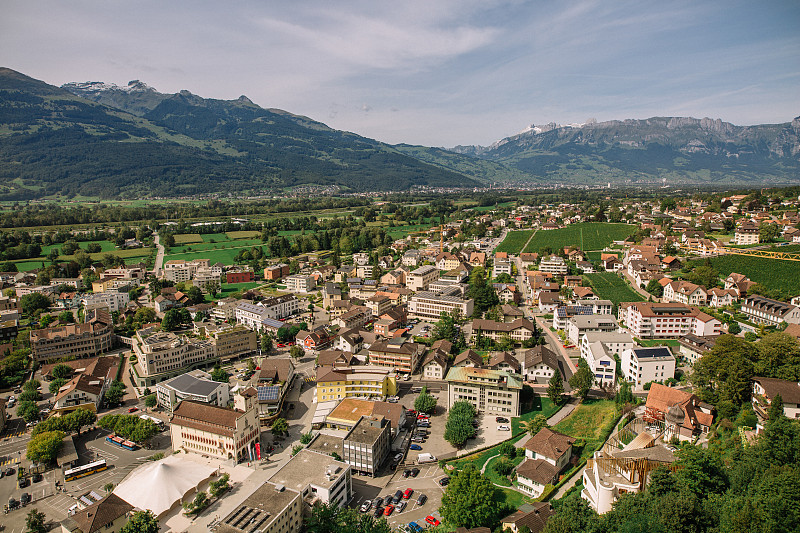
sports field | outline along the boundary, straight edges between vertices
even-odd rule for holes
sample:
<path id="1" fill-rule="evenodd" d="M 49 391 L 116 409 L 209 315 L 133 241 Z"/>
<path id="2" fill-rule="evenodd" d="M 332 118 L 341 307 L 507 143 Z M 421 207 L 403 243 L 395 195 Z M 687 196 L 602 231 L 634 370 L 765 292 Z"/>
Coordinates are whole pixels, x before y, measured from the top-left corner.
<path id="1" fill-rule="evenodd" d="M 554 230 L 538 231 L 531 240 L 524 252 L 539 252 L 541 248 L 549 247 L 554 251 L 566 247 L 573 246 L 585 251 L 592 250 L 601 250 L 610 245 L 613 241 L 624 240 L 636 231 L 637 226 L 628 224 L 606 223 L 578 223 Z"/>

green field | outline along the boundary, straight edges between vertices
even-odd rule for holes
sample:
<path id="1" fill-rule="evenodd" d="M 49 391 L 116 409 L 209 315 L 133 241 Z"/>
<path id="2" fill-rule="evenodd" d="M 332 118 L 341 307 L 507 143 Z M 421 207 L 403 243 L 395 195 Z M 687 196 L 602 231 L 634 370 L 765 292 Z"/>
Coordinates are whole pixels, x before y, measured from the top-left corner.
<path id="1" fill-rule="evenodd" d="M 203 242 L 202 236 L 198 234 L 174 234 L 174 240 L 176 244 L 180 244 L 201 243 Z"/>
<path id="2" fill-rule="evenodd" d="M 226 234 L 229 238 L 233 240 L 242 239 L 247 239 L 260 238 L 261 232 L 254 230 L 244 230 L 242 231 L 234 231 L 226 232 Z"/>
<path id="3" fill-rule="evenodd" d="M 525 431 L 521 427 L 521 423 L 533 419 L 536 415 L 543 414 L 547 419 L 558 411 L 560 407 L 556 405 L 546 396 L 534 395 L 530 408 L 519 417 L 512 418 L 511 429 L 512 427 L 512 434 L 516 434 L 521 431 Z"/>
<path id="4" fill-rule="evenodd" d="M 582 277 L 587 280 L 597 296 L 601 299 L 611 300 L 616 308 L 620 302 L 629 302 L 642 301 L 645 299 L 629 285 L 626 280 L 620 277 L 617 273 L 611 272 L 603 272 L 601 273 L 586 274 Z"/>
<path id="5" fill-rule="evenodd" d="M 185 247 L 180 247 L 172 248 L 169 254 L 165 256 L 164 261 L 179 259 L 189 260 L 200 259 L 209 259 L 212 264 L 219 262 L 225 265 L 230 265 L 234 264 L 234 259 L 242 249 L 249 249 L 253 246 L 262 244 L 260 240 L 226 242 L 226 244 L 212 244 L 208 243 L 192 246 L 192 251 L 186 251 Z"/>
<path id="6" fill-rule="evenodd" d="M 206 243 L 214 243 L 225 242 L 230 240 L 227 234 L 223 233 L 213 233 L 211 234 L 201 234 L 202 241 Z"/>
<path id="7" fill-rule="evenodd" d="M 634 225 L 611 223 L 581 223 L 570 225 L 556 230 L 538 231 L 524 251 L 529 252 L 539 252 L 540 248 L 548 247 L 555 251 L 565 247 L 574 246 L 584 250 L 601 250 L 610 245 L 613 241 L 624 240 L 632 234 L 638 227 Z"/>
<path id="8" fill-rule="evenodd" d="M 520 231 L 512 231 L 508 232 L 505 238 L 496 249 L 495 252 L 506 252 L 512 254 L 519 254 L 522 250 L 528 240 L 534 232 L 534 230 L 522 230 Z"/>
<path id="9" fill-rule="evenodd" d="M 172 247 L 169 251 L 169 256 L 174 254 L 191 253 L 227 249 L 240 249 L 244 247 L 261 246 L 263 244 L 260 239 L 251 239 L 247 240 L 242 240 L 232 241 L 226 240 L 222 242 L 209 242 L 195 243 Z"/>
<path id="10" fill-rule="evenodd" d="M 754 282 L 764 285 L 767 289 L 779 291 L 787 298 L 800 295 L 800 262 L 767 258 L 735 255 L 726 255 L 709 259 L 713 266 L 720 273 L 723 278 L 733 272 L 744 274 Z M 792 251 L 792 246 L 780 247 L 781 251 Z M 695 262 L 698 266 L 706 260 Z"/>
<path id="11" fill-rule="evenodd" d="M 101 245 L 102 251 L 100 252 L 89 254 L 93 260 L 101 260 L 105 254 L 111 254 L 124 259 L 126 263 L 134 263 L 142 261 L 150 255 L 150 247 L 127 249 L 117 249 L 113 243 L 108 241 L 98 241 Z M 51 263 L 45 256 L 53 249 L 60 250 L 61 244 L 42 246 L 42 256 L 18 261 L 14 261 L 19 271 L 23 272 L 45 267 Z M 75 255 L 59 255 L 58 261 L 70 261 L 75 259 Z M 79 243 L 81 249 L 85 251 L 89 241 Z"/>
<path id="12" fill-rule="evenodd" d="M 247 282 L 245 283 L 234 283 L 232 284 L 222 283 L 220 291 L 216 296 L 206 295 L 206 300 L 215 301 L 227 297 L 236 292 L 241 292 L 258 287 L 264 284 L 263 282 Z"/>
<path id="13" fill-rule="evenodd" d="M 553 428 L 555 430 L 577 438 L 582 438 L 589 442 L 598 440 L 602 434 L 602 428 L 611 422 L 615 417 L 615 403 L 610 400 L 591 400 L 587 399 L 582 402 L 573 412 Z"/>
<path id="14" fill-rule="evenodd" d="M 110 241 L 105 240 L 101 241 L 93 241 L 79 242 L 78 244 L 80 248 L 86 251 L 88 246 L 91 242 L 96 242 L 101 245 L 101 249 L 103 253 L 115 252 L 116 248 L 115 244 Z M 42 256 L 47 256 L 52 249 L 60 250 L 64 243 L 60 243 L 58 244 L 48 245 L 42 246 Z"/>

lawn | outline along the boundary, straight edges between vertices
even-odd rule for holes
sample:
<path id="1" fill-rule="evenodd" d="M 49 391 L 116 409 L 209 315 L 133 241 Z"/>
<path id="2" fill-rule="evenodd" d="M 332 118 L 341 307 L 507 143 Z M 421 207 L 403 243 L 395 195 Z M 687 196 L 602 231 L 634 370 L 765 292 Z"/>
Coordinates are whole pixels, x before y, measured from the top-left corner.
<path id="1" fill-rule="evenodd" d="M 235 263 L 234 259 L 238 254 L 240 250 L 250 248 L 250 246 L 237 246 L 233 247 L 220 249 L 209 249 L 187 252 L 170 253 L 165 258 L 165 262 L 170 260 L 181 259 L 187 260 L 202 259 L 209 259 L 212 264 L 219 262 L 225 265 L 231 265 Z"/>
<path id="2" fill-rule="evenodd" d="M 101 241 L 87 241 L 78 243 L 79 247 L 85 251 L 87 250 L 88 245 L 92 242 L 98 242 L 101 246 L 101 251 L 105 253 L 112 252 L 116 250 L 115 244 L 110 241 L 105 240 Z M 50 252 L 54 248 L 60 251 L 64 243 L 55 244 L 42 246 L 42 256 L 46 257 Z"/>
<path id="3" fill-rule="evenodd" d="M 180 244 L 201 243 L 203 242 L 203 237 L 199 234 L 177 234 L 173 236 L 176 244 Z"/>
<path id="4" fill-rule="evenodd" d="M 573 437 L 585 439 L 587 443 L 600 439 L 604 427 L 616 418 L 616 407 L 614 402 L 610 400 L 594 400 L 586 399 L 568 416 L 553 428 L 555 430 Z"/>
<path id="5" fill-rule="evenodd" d="M 212 234 L 203 234 L 201 235 L 203 242 L 209 243 L 230 241 L 226 233 L 214 233 Z"/>
<path id="6" fill-rule="evenodd" d="M 744 274 L 754 282 L 762 284 L 768 289 L 782 292 L 783 296 L 789 298 L 800 294 L 800 262 L 767 258 L 736 255 L 726 255 L 709 259 L 713 266 L 724 278 L 733 272 Z M 791 251 L 793 247 L 788 246 L 780 248 L 781 251 Z M 700 266 L 706 259 L 693 263 Z"/>
<path id="7" fill-rule="evenodd" d="M 604 272 L 600 273 L 586 274 L 583 277 L 587 280 L 594 291 L 599 298 L 604 299 L 611 300 L 616 308 L 620 302 L 631 302 L 642 301 L 645 299 L 630 286 L 624 278 L 613 272 Z"/>
<path id="8" fill-rule="evenodd" d="M 556 405 L 546 396 L 534 395 L 532 403 L 529 409 L 523 413 L 522 413 L 520 417 L 512 418 L 512 434 L 516 435 L 523 430 L 520 423 L 533 419 L 536 415 L 543 414 L 547 419 L 560 409 L 560 407 Z"/>
<path id="9" fill-rule="evenodd" d="M 128 263 L 141 261 L 150 255 L 150 248 L 118 249 L 113 248 L 113 243 L 110 243 L 112 248 L 107 251 L 89 254 L 93 260 L 101 260 L 105 254 L 109 253 L 123 259 Z M 22 272 L 45 267 L 51 262 L 44 257 L 34 258 L 19 261 L 15 261 L 18 270 Z M 58 261 L 70 261 L 75 259 L 75 255 L 67 255 L 69 256 L 60 255 Z"/>
<path id="10" fill-rule="evenodd" d="M 399 239 L 404 238 L 410 234 L 427 230 L 431 227 L 430 224 L 417 224 L 413 225 L 405 225 L 393 227 L 386 227 L 386 231 L 391 237 L 391 238 L 396 240 Z"/>
<path id="11" fill-rule="evenodd" d="M 232 240 L 243 239 L 247 239 L 260 238 L 261 234 L 259 231 L 253 230 L 243 230 L 241 231 L 234 231 L 226 232 L 227 237 Z"/>
<path id="12" fill-rule="evenodd" d="M 170 248 L 168 255 L 189 253 L 228 249 L 238 249 L 255 246 L 262 246 L 263 244 L 260 239 L 251 239 L 247 240 L 241 240 L 231 241 L 227 240 L 220 242 L 211 242 L 193 243 Z"/>
<path id="13" fill-rule="evenodd" d="M 215 297 L 208 295 L 206 296 L 207 300 L 214 301 L 228 297 L 232 294 L 238 292 L 242 292 L 264 285 L 264 282 L 257 282 L 233 283 L 232 284 L 222 283 L 220 291 Z"/>
<path id="14" fill-rule="evenodd" d="M 534 230 L 522 230 L 520 231 L 512 231 L 508 232 L 505 238 L 496 249 L 495 252 L 505 252 L 513 254 L 519 254 L 522 250 L 528 240 L 534 232 Z"/>
<path id="15" fill-rule="evenodd" d="M 611 223 L 581 223 L 567 226 L 556 230 L 538 231 L 524 251 L 529 252 L 539 252 L 541 248 L 548 247 L 555 250 L 571 246 L 578 247 L 582 250 L 601 250 L 610 245 L 614 241 L 626 240 L 638 227 L 634 225 Z"/>
<path id="16" fill-rule="evenodd" d="M 639 339 L 638 342 L 641 346 L 647 347 L 664 346 L 676 347 L 681 345 L 678 341 L 674 339 L 655 339 L 643 340 Z"/>

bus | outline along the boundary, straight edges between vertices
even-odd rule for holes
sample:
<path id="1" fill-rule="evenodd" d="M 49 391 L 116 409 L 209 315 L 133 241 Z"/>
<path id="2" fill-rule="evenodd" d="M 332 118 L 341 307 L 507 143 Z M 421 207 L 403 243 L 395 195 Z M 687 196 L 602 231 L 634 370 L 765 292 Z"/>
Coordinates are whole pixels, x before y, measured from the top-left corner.
<path id="1" fill-rule="evenodd" d="M 134 442 L 127 440 L 120 436 L 116 436 L 112 434 L 112 435 L 106 437 L 105 439 L 107 442 L 131 451 L 135 450 L 139 447 Z"/>
<path id="2" fill-rule="evenodd" d="M 105 458 L 97 461 L 71 469 L 65 471 L 64 473 L 65 481 L 70 481 L 84 477 L 107 469 L 108 467 Z"/>

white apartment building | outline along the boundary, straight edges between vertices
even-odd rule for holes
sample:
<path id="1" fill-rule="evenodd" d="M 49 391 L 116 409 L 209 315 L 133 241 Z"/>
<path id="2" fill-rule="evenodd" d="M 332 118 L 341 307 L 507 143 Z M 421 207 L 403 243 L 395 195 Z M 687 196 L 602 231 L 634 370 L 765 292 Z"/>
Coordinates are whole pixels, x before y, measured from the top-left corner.
<path id="1" fill-rule="evenodd" d="M 503 274 L 513 275 L 512 265 L 511 261 L 503 260 L 495 261 L 493 268 L 493 277 L 497 277 L 498 275 Z"/>
<path id="2" fill-rule="evenodd" d="M 237 323 L 241 324 L 251 329 L 259 331 L 264 328 L 266 319 L 278 320 L 292 315 L 302 310 L 302 305 L 300 300 L 293 294 L 270 298 L 254 304 L 247 301 L 237 302 L 234 313 Z"/>
<path id="3" fill-rule="evenodd" d="M 735 230 L 734 241 L 734 245 L 745 245 L 756 244 L 760 242 L 759 237 L 759 229 L 753 222 L 746 221 Z"/>
<path id="4" fill-rule="evenodd" d="M 616 332 L 619 328 L 616 318 L 610 315 L 578 315 L 571 317 L 567 324 L 567 333 L 569 340 L 572 344 L 578 346 L 581 336 L 587 333 L 594 332 Z"/>
<path id="5" fill-rule="evenodd" d="M 472 315 L 474 307 L 474 299 L 465 299 L 455 295 L 446 294 L 450 291 L 437 292 L 439 293 L 423 291 L 411 296 L 408 303 L 408 316 L 411 317 L 436 319 L 440 318 L 442 312 L 449 313 L 455 310 L 459 312 L 462 317 L 467 317 Z"/>
<path id="6" fill-rule="evenodd" d="M 81 299 L 81 303 L 85 308 L 102 307 L 108 307 L 109 311 L 115 312 L 125 308 L 130 301 L 129 294 L 125 292 L 108 291 L 106 292 L 86 294 Z"/>
<path id="7" fill-rule="evenodd" d="M 296 293 L 307 293 L 312 291 L 316 286 L 316 282 L 315 277 L 298 274 L 286 277 L 284 281 L 286 285 L 287 290 Z"/>
<path id="8" fill-rule="evenodd" d="M 647 302 L 626 302 L 619 305 L 619 319 L 634 337 L 647 339 L 656 338 L 680 338 L 690 333 L 701 337 L 721 334 L 721 322 L 709 315 L 700 311 L 696 308 L 684 304 L 672 303 L 663 304 Z"/>
<path id="9" fill-rule="evenodd" d="M 171 412 L 181 401 L 185 399 L 226 408 L 231 398 L 229 384 L 225 382 L 219 382 L 211 380 L 210 375 L 202 370 L 195 370 L 156 384 L 157 405 Z"/>
<path id="10" fill-rule="evenodd" d="M 596 342 L 588 344 L 585 350 L 582 342 L 581 351 L 581 355 L 587 363 L 595 378 L 595 383 L 604 387 L 614 387 L 616 376 L 616 360 L 608 352 L 602 342 L 596 341 Z M 584 334 L 583 339 L 587 339 Z"/>
<path id="11" fill-rule="evenodd" d="M 136 386 L 145 387 L 155 386 L 159 382 L 197 367 L 208 363 L 216 358 L 216 350 L 213 342 L 184 336 L 179 336 L 174 333 L 160 331 L 160 326 L 151 326 L 137 331 L 132 340 L 132 351 L 137 359 L 131 370 L 132 378 Z"/>
<path id="12" fill-rule="evenodd" d="M 453 367 L 448 371 L 446 379 L 448 383 L 448 409 L 457 401 L 468 401 L 480 412 L 512 417 L 519 416 L 519 395 L 522 388 L 522 381 L 520 376 L 508 372 L 474 367 Z"/>
<path id="13" fill-rule="evenodd" d="M 406 277 L 406 287 L 411 290 L 419 292 L 427 290 L 431 282 L 435 281 L 439 276 L 439 271 L 434 265 L 424 265 L 410 272 Z"/>
<path id="14" fill-rule="evenodd" d="M 581 336 L 581 341 L 580 346 L 581 352 L 581 356 L 585 358 L 584 351 L 591 344 L 595 342 L 601 342 L 609 354 L 620 356 L 623 351 L 627 349 L 632 349 L 637 346 L 629 332 L 622 331 L 620 332 L 588 332 Z"/>
<path id="15" fill-rule="evenodd" d="M 554 255 L 540 261 L 539 270 L 545 273 L 559 274 L 563 275 L 568 273 L 568 266 L 563 258 L 559 256 Z"/>
<path id="16" fill-rule="evenodd" d="M 335 460 L 329 455 L 306 449 L 301 450 L 270 478 L 270 482 L 300 492 L 304 501 L 311 507 L 317 504 L 327 504 L 339 507 L 343 507 L 353 496 L 351 467 L 344 462 Z"/>
<path id="17" fill-rule="evenodd" d="M 612 314 L 613 306 L 613 302 L 609 300 L 593 299 L 580 299 L 575 302 L 576 306 L 581 307 L 588 307 L 592 309 L 592 314 L 601 315 L 608 315 Z"/>
<path id="18" fill-rule="evenodd" d="M 164 279 L 177 283 L 192 280 L 200 267 L 210 268 L 211 264 L 209 259 L 197 259 L 192 261 L 180 260 L 171 260 L 164 263 L 163 272 Z M 221 276 L 221 268 L 220 273 Z"/>
<path id="19" fill-rule="evenodd" d="M 664 286 L 663 295 L 663 301 L 672 302 L 676 302 L 688 305 L 699 306 L 705 306 L 708 298 L 708 294 L 703 287 L 686 281 L 674 281 Z"/>
<path id="20" fill-rule="evenodd" d="M 621 358 L 621 370 L 626 380 L 632 383 L 637 390 L 642 390 L 645 383 L 654 381 L 662 383 L 666 380 L 675 376 L 676 360 L 668 348 L 663 346 L 647 348 L 634 348 L 623 352 Z"/>
<path id="21" fill-rule="evenodd" d="M 800 308 L 790 304 L 758 295 L 754 295 L 746 298 L 742 303 L 741 312 L 745 313 L 753 322 L 771 325 L 778 325 L 782 322 L 789 324 L 796 324 L 800 323 Z"/>

